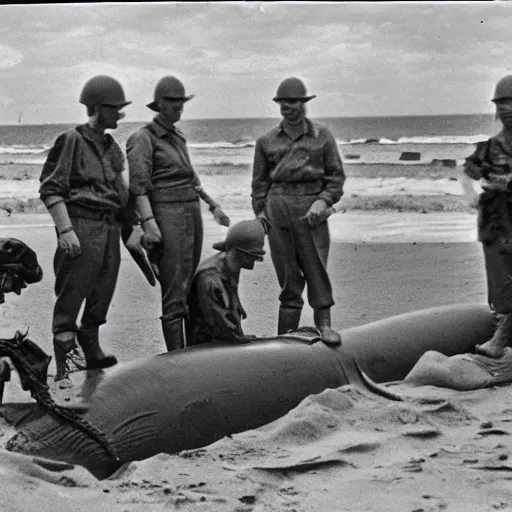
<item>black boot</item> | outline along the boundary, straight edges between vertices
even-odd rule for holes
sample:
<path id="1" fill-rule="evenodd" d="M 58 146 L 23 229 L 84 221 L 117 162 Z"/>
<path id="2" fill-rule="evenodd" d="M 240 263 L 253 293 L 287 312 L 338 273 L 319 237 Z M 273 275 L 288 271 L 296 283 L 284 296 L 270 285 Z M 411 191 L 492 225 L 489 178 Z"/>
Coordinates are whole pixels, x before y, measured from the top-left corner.
<path id="1" fill-rule="evenodd" d="M 172 320 L 162 320 L 162 329 L 166 346 L 168 352 L 184 348 L 184 339 L 183 322 L 183 318 L 176 318 Z"/>
<path id="2" fill-rule="evenodd" d="M 98 327 L 92 328 L 81 328 L 77 333 L 77 340 L 84 353 L 88 371 L 89 370 L 106 368 L 117 364 L 117 358 L 113 355 L 104 353 L 99 344 L 99 336 Z"/>
<path id="3" fill-rule="evenodd" d="M 301 314 L 301 308 L 292 308 L 280 306 L 279 310 L 278 325 L 278 335 L 286 333 L 297 329 L 299 325 Z"/>
<path id="4" fill-rule="evenodd" d="M 68 378 L 68 375 L 74 371 L 84 370 L 86 367 L 86 363 L 79 351 L 76 342 L 75 334 L 73 333 L 67 339 L 53 338 L 53 343 L 56 367 L 56 374 L 54 378 L 55 381 L 59 381 Z"/>
<path id="5" fill-rule="evenodd" d="M 321 338 L 324 343 L 330 345 L 341 345 L 341 338 L 339 334 L 331 328 L 331 321 L 330 308 L 319 308 L 314 310 L 314 320 L 316 328 L 318 329 L 321 335 Z"/>

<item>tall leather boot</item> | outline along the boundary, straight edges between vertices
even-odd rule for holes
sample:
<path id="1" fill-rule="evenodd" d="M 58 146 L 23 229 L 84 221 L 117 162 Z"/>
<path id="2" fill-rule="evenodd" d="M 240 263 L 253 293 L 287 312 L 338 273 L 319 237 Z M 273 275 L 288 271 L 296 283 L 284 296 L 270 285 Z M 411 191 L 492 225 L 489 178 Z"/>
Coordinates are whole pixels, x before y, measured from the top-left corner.
<path id="1" fill-rule="evenodd" d="M 492 337 L 482 345 L 477 345 L 475 349 L 476 352 L 489 357 L 499 358 L 503 355 L 504 349 L 512 344 L 512 313 L 507 314 L 502 316 L 502 320 L 498 322 L 498 325 Z"/>
<path id="2" fill-rule="evenodd" d="M 77 333 L 77 339 L 79 344 L 83 350 L 88 370 L 107 368 L 117 364 L 117 358 L 113 355 L 104 353 L 99 344 L 99 334 L 97 326 L 92 328 L 81 328 Z"/>
<path id="3" fill-rule="evenodd" d="M 319 330 L 323 342 L 328 345 L 341 345 L 341 336 L 335 331 L 331 327 L 331 321 L 330 308 L 319 308 L 314 310 L 314 320 L 316 328 Z"/>
<path id="4" fill-rule="evenodd" d="M 278 335 L 286 333 L 297 329 L 299 325 L 301 314 L 302 308 L 291 308 L 283 306 L 280 306 L 279 310 L 278 323 Z"/>
<path id="5" fill-rule="evenodd" d="M 184 341 L 183 318 L 176 318 L 172 320 L 162 320 L 162 329 L 166 346 L 168 352 L 184 348 Z"/>
<path id="6" fill-rule="evenodd" d="M 74 333 L 70 333 L 70 335 L 67 339 L 53 338 L 53 344 L 56 367 L 56 374 L 54 378 L 55 381 L 60 381 L 68 378 L 69 373 L 79 370 L 84 370 L 86 367 L 86 363 L 78 350 Z"/>

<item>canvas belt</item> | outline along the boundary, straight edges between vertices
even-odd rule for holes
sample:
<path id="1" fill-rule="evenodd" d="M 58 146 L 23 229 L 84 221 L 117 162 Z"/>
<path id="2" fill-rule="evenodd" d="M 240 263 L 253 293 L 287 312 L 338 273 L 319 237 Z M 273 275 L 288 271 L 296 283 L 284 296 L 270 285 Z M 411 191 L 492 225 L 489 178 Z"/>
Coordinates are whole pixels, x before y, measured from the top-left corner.
<path id="1" fill-rule="evenodd" d="M 149 192 L 147 192 L 151 202 L 184 202 L 193 201 L 198 199 L 198 194 L 193 186 L 185 186 L 183 187 L 174 187 L 156 188 Z"/>
<path id="2" fill-rule="evenodd" d="M 323 187 L 323 180 L 314 180 L 316 181 L 300 182 L 276 182 L 272 183 L 269 193 L 274 193 L 286 195 L 317 195 L 322 191 Z"/>
<path id="3" fill-rule="evenodd" d="M 74 217 L 107 222 L 111 223 L 118 222 L 119 212 L 118 210 L 97 210 L 79 205 L 75 204 L 67 204 L 67 208 L 70 219 Z"/>

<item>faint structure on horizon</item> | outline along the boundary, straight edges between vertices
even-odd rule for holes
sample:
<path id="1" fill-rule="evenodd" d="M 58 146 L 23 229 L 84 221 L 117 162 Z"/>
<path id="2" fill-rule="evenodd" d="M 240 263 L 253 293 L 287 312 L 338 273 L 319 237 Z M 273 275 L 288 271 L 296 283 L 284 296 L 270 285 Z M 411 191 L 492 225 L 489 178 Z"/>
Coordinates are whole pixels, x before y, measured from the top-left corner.
<path id="1" fill-rule="evenodd" d="M 20 124 L 22 119 L 23 111 L 18 111 L 18 124 Z"/>

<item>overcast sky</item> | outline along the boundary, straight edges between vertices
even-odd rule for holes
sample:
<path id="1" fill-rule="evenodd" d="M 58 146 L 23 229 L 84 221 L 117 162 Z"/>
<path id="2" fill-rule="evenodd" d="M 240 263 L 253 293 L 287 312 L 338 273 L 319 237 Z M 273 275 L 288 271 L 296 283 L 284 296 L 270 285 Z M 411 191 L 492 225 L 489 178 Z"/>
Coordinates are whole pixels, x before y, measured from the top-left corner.
<path id="1" fill-rule="evenodd" d="M 128 4 L 0 5 L 0 124 L 16 123 L 18 111 L 23 111 L 24 123 L 80 122 L 86 114 L 78 101 L 81 85 L 95 74 L 109 74 L 123 83 L 127 97 L 135 103 L 126 108 L 127 120 L 137 121 L 150 119 L 153 113 L 144 106 L 151 100 L 155 83 L 164 75 L 173 74 L 182 79 L 188 92 L 197 96 L 186 105 L 184 118 L 251 117 L 278 117 L 278 106 L 271 100 L 280 81 L 289 76 L 300 76 L 317 98 L 308 104 L 311 117 L 438 114 L 493 112 L 489 100 L 496 82 L 501 76 L 512 73 L 512 51 L 511 38 L 512 3 L 501 2 L 411 3 L 291 3 L 246 2 Z"/>

